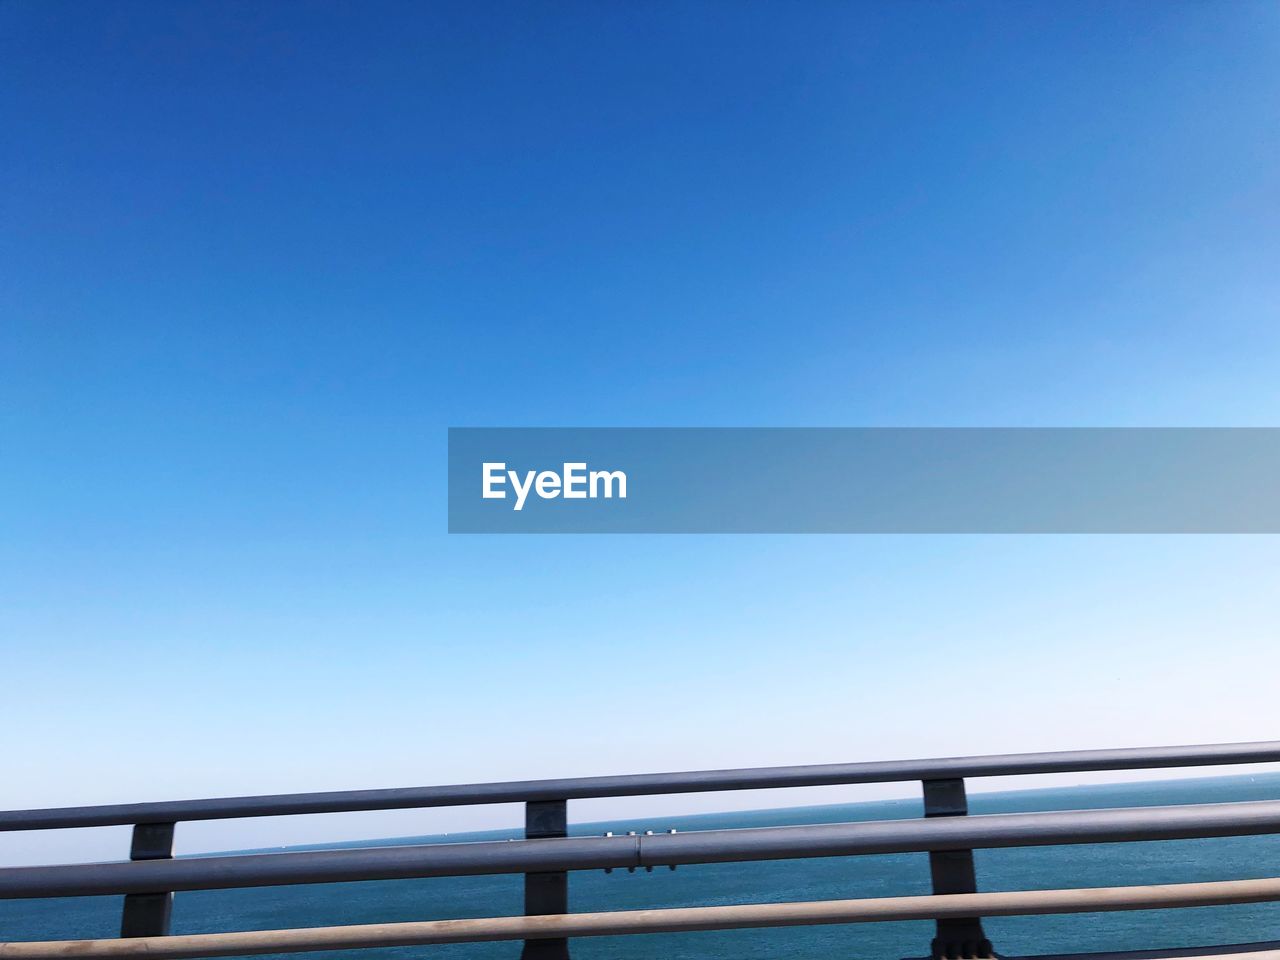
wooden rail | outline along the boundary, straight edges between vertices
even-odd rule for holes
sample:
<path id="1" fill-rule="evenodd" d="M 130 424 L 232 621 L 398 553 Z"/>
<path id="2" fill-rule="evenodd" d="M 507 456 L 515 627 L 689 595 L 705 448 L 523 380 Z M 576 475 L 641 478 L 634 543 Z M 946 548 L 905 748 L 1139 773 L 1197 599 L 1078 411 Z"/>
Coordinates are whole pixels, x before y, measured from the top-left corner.
<path id="1" fill-rule="evenodd" d="M 974 915 L 989 916 L 1035 915 L 1172 908 L 1280 901 L 1280 878 L 1161 885 L 896 897 L 589 913 L 411 922 L 139 938 L 0 943 L 0 960 L 59 960 L 66 957 L 93 960 L 184 960 L 196 958 L 398 946 L 707 931 L 746 928 L 963 918 Z"/>

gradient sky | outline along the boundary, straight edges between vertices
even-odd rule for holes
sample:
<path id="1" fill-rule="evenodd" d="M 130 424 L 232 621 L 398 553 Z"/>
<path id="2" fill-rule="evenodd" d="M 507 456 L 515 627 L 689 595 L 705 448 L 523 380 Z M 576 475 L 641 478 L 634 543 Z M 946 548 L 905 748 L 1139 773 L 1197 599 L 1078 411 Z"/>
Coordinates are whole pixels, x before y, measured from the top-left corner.
<path id="1" fill-rule="evenodd" d="M 447 537 L 444 444 L 448 425 L 1277 425 L 1280 415 L 1280 8 L 1271 3 L 685 3 L 615 4 L 7 3 L 0 7 L 0 807 L 759 764 L 1275 737 L 1280 543 L 1269 537 Z M 182 828 L 180 849 L 451 829 L 515 821 L 508 808 Z M 122 855 L 123 839 L 107 833 L 4 837 L 0 859 Z M 573 815 L 811 801 L 817 794 L 583 804 Z"/>

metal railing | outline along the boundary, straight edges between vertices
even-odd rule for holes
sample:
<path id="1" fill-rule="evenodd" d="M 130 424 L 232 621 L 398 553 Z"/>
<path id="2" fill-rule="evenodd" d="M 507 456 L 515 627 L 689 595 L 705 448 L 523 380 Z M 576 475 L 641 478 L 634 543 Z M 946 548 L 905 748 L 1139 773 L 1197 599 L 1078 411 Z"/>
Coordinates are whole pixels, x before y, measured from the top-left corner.
<path id="1" fill-rule="evenodd" d="M 133 841 L 128 862 L 0 868 L 0 899 L 125 895 L 120 939 L 0 944 L 0 960 L 33 960 L 53 956 L 181 958 L 479 940 L 523 939 L 525 960 L 567 959 L 569 937 L 895 919 L 935 919 L 938 929 L 930 950 L 935 959 L 995 955 L 981 923 L 983 916 L 1280 900 L 1280 880 L 989 894 L 978 893 L 972 850 L 984 848 L 1162 840 L 1280 833 L 1280 801 L 969 816 L 965 792 L 965 778 L 1028 774 L 1146 769 L 1280 761 L 1280 741 L 1245 744 L 1071 752 L 602 777 L 12 811 L 0 813 L 0 830 L 10 831 L 133 824 Z M 933 896 L 791 904 L 761 904 L 576 915 L 568 912 L 569 871 L 895 853 L 929 853 Z M 169 918 L 174 892 L 274 885 L 476 875 L 525 874 L 525 916 L 169 937 Z M 925 819 L 598 837 L 567 837 L 567 802 L 571 799 L 899 781 L 922 781 Z M 511 802 L 526 804 L 525 840 L 303 851 L 173 859 L 174 826 L 181 821 Z"/>

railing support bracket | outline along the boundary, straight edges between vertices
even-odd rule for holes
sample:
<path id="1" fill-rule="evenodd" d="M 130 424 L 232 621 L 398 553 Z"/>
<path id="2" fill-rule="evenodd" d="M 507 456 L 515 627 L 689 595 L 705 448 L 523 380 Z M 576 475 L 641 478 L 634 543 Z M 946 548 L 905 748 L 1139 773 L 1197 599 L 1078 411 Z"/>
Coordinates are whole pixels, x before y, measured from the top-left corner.
<path id="1" fill-rule="evenodd" d="M 170 891 L 126 894 L 122 913 L 120 933 L 121 938 L 164 936 L 169 934 L 173 895 Z M 131 842 L 130 861 L 172 859 L 175 822 L 163 823 L 142 823 L 134 825 Z"/>
<path id="2" fill-rule="evenodd" d="M 568 914 L 568 873 L 561 871 L 525 874 L 525 914 L 531 916 Z M 525 838 L 530 839 L 562 838 L 567 836 L 567 801 L 562 800 L 532 801 L 526 803 Z M 520 960 L 569 960 L 568 938 L 548 938 L 524 941 Z"/>
<path id="3" fill-rule="evenodd" d="M 940 918 L 936 923 L 936 935 L 931 944 L 931 960 L 986 960 L 995 956 L 991 943 L 985 934 L 980 917 Z M 933 894 L 971 894 L 977 892 L 976 874 L 972 849 L 931 851 L 929 855 Z M 967 800 L 964 780 L 960 778 L 922 780 L 925 818 L 963 816 L 968 814 Z"/>

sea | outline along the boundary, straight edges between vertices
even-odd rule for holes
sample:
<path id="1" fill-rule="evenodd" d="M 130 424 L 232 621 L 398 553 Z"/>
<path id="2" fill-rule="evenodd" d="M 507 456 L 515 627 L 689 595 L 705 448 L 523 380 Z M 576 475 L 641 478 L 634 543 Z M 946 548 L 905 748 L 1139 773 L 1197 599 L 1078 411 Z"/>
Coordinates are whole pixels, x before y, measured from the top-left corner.
<path id="1" fill-rule="evenodd" d="M 570 879 L 571 909 L 583 912 L 663 907 L 928 894 L 930 881 L 926 853 L 679 867 L 652 871 L 574 872 Z M 174 902 L 173 933 L 186 933 L 509 915 L 522 911 L 522 882 L 520 877 L 466 877 L 178 893 Z M 975 855 L 980 890 L 993 891 L 1190 882 L 1280 876 L 1280 835 L 977 851 Z M 1175 948 L 1280 940 L 1280 903 L 1149 911 L 987 919 L 986 929 L 999 955 L 1011 956 Z M 571 941 L 571 956 L 585 960 L 784 960 L 894 960 L 927 956 L 933 924 L 912 921 L 581 939 Z M 974 814 L 1280 799 L 1280 773 L 971 794 L 970 809 Z M 573 835 L 648 830 L 697 830 L 921 817 L 919 798 L 573 825 Z M 0 941 L 113 937 L 118 931 L 121 897 L 0 902 Z M 520 944 L 508 942 L 328 952 L 301 956 L 397 960 L 420 957 L 444 960 L 515 960 Z M 340 846 L 506 839 L 508 830 L 443 837 L 415 837 Z"/>

